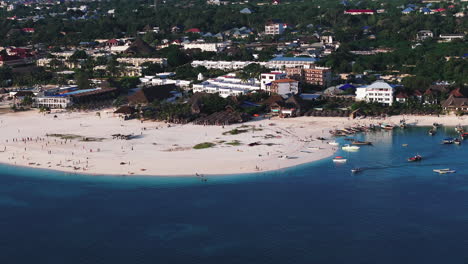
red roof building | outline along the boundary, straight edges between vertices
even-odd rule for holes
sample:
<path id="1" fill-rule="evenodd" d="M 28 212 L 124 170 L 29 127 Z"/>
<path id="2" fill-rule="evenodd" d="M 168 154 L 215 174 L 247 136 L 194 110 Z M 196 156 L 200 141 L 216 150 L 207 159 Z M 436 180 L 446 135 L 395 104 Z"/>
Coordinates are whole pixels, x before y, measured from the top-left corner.
<path id="1" fill-rule="evenodd" d="M 201 33 L 201 30 L 197 28 L 191 28 L 187 30 L 186 29 L 186 33 Z"/>
<path id="2" fill-rule="evenodd" d="M 26 33 L 34 33 L 35 31 L 35 29 L 33 28 L 23 28 L 22 31 Z"/>

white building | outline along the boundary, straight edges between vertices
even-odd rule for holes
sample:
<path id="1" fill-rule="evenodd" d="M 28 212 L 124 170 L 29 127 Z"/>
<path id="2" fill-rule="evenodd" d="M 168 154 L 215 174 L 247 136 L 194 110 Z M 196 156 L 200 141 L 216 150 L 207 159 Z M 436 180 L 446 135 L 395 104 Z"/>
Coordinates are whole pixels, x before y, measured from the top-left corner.
<path id="1" fill-rule="evenodd" d="M 317 60 L 317 59 L 309 57 L 275 57 L 267 63 L 266 67 L 273 69 L 281 70 L 287 68 L 302 68 L 309 67 L 314 64 Z"/>
<path id="2" fill-rule="evenodd" d="M 457 39 L 463 40 L 465 36 L 463 35 L 465 34 L 441 34 L 439 35 L 440 41 L 445 42 L 450 42 Z"/>
<path id="3" fill-rule="evenodd" d="M 227 43 L 211 43 L 197 42 L 194 42 L 190 43 L 182 43 L 183 49 L 199 49 L 203 51 L 210 52 L 219 52 L 224 50 L 228 45 Z"/>
<path id="4" fill-rule="evenodd" d="M 391 106 L 393 104 L 394 98 L 394 88 L 389 84 L 379 79 L 370 85 L 356 88 L 356 95 L 355 100 L 357 101 L 376 102 Z"/>
<path id="5" fill-rule="evenodd" d="M 282 34 L 285 30 L 285 28 L 284 23 L 283 23 L 279 21 L 271 20 L 273 21 L 269 21 L 265 26 L 265 34 L 268 35 L 278 35 Z"/>
<path id="6" fill-rule="evenodd" d="M 418 32 L 416 36 L 416 39 L 420 41 L 423 41 L 427 39 L 433 38 L 433 32 L 429 30 L 422 30 Z"/>
<path id="7" fill-rule="evenodd" d="M 270 86 L 272 82 L 278 80 L 287 78 L 286 77 L 286 73 L 278 72 L 271 72 L 269 73 L 265 73 L 261 74 L 260 79 L 260 83 L 261 89 L 267 91 L 265 90 L 269 89 L 269 84 Z"/>
<path id="8" fill-rule="evenodd" d="M 191 63 L 192 67 L 203 66 L 207 68 L 207 69 L 211 69 L 232 70 L 239 70 L 250 64 L 255 63 L 259 64 L 263 66 L 266 66 L 266 62 L 245 61 L 211 61 L 207 60 L 203 61 L 196 61 L 196 60 Z"/>
<path id="9" fill-rule="evenodd" d="M 190 87 L 191 81 L 181 80 L 175 80 L 171 79 L 159 78 L 156 76 L 146 76 L 141 78 L 140 77 L 141 84 L 145 85 L 149 85 L 153 86 L 169 84 L 173 84 L 183 89 L 186 89 Z"/>
<path id="10" fill-rule="evenodd" d="M 167 66 L 167 59 L 163 58 L 137 58 L 133 57 L 127 58 L 129 57 L 126 57 L 122 58 L 117 58 L 117 60 L 120 64 L 121 63 L 129 64 L 135 67 L 140 67 L 143 65 L 141 64 L 148 63 L 159 64 L 163 66 Z"/>
<path id="11" fill-rule="evenodd" d="M 34 101 L 33 106 L 38 108 L 42 107 L 46 107 L 52 109 L 64 109 L 71 105 L 72 105 L 72 101 L 70 97 L 47 96 L 39 96 L 34 98 Z"/>
<path id="12" fill-rule="evenodd" d="M 253 91 L 257 91 L 261 89 L 260 84 L 256 79 L 251 79 L 246 81 L 236 77 L 234 73 L 230 73 L 230 74 L 205 81 L 199 84 L 193 84 L 193 92 L 219 93 L 220 96 L 225 98 L 231 96 L 236 96 L 249 93 Z"/>
<path id="13" fill-rule="evenodd" d="M 291 79 L 278 79 L 280 80 L 273 81 L 267 90 L 270 93 L 281 95 L 283 98 L 287 98 L 291 96 L 291 95 L 300 94 L 298 81 Z"/>

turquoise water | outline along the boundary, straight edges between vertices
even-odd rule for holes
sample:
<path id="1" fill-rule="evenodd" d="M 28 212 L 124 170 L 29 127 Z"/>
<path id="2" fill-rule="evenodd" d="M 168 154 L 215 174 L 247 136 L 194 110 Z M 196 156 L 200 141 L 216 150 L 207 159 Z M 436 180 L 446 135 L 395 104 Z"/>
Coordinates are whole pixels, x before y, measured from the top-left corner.
<path id="1" fill-rule="evenodd" d="M 335 165 L 329 159 L 271 173 L 209 177 L 208 182 L 202 182 L 197 178 L 85 176 L 38 170 L 0 166 L 0 263 L 257 263 L 468 263 L 468 143 L 460 146 L 439 144 L 444 137 L 455 135 L 453 128 L 441 129 L 434 138 L 427 135 L 427 127 L 361 135 L 357 138 L 373 141 L 375 146 L 363 146 L 360 151 L 352 153 L 338 152 L 349 159 L 347 164 Z M 456 174 L 439 175 L 432 172 L 434 168 L 452 168 L 458 170 Z M 421 163 L 408 163 L 405 159 L 419 153 L 425 158 Z M 357 166 L 366 168 L 362 173 L 351 175 L 350 169 Z"/>

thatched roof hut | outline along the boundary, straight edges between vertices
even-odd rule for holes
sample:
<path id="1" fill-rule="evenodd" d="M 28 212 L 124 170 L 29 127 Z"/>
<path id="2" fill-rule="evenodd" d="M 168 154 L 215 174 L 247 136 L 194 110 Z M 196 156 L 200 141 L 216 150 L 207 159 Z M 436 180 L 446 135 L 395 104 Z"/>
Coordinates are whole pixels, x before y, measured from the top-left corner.
<path id="1" fill-rule="evenodd" d="M 135 113 L 136 111 L 136 109 L 130 106 L 129 106 L 125 105 L 127 106 L 122 106 L 115 111 L 114 110 L 114 114 L 118 114 L 131 115 Z"/>

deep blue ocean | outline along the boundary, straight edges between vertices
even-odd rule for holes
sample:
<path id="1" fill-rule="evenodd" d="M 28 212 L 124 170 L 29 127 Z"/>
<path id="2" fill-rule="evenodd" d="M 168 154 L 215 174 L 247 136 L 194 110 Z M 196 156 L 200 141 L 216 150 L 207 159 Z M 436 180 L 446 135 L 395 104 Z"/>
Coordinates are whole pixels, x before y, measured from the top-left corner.
<path id="1" fill-rule="evenodd" d="M 452 264 L 468 262 L 468 140 L 460 146 L 440 144 L 443 137 L 456 135 L 453 128 L 441 128 L 433 138 L 427 134 L 428 128 L 414 128 L 390 132 L 385 131 L 355 136 L 374 142 L 374 146 L 364 146 L 356 153 L 337 152 L 348 158 L 348 164 L 336 165 L 329 159 L 275 172 L 250 175 L 210 176 L 206 183 L 195 177 L 123 177 L 74 175 L 41 170 L 0 166 L 0 263 L 70 264 L 127 263 L 202 263 L 206 264 L 231 263 L 345 263 L 349 264 L 442 263 Z M 431 171 L 437 168 L 452 168 L 457 170 L 456 174 L 439 175 Z M 418 153 L 424 157 L 423 162 L 409 163 L 405 159 Z M 364 172 L 353 175 L 349 170 L 356 166 L 365 168 Z"/>

